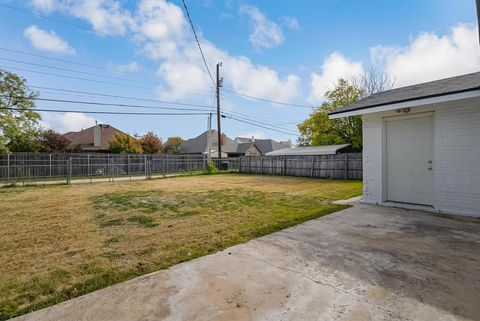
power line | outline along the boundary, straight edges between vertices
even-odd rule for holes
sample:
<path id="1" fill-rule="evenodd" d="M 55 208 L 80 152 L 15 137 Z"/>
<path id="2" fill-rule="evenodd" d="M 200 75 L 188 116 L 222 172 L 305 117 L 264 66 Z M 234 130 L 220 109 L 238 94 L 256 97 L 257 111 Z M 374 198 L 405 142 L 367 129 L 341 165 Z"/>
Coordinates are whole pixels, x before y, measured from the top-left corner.
<path id="1" fill-rule="evenodd" d="M 0 7 L 1 6 L 8 9 L 17 11 L 31 15 L 37 17 L 48 20 L 65 25 L 79 29 L 84 31 L 91 32 L 92 30 L 88 28 L 83 27 L 67 22 L 54 18 L 45 16 L 25 9 L 12 6 L 2 3 L 0 3 Z"/>
<path id="2" fill-rule="evenodd" d="M 47 98 L 31 97 L 26 97 L 6 95 L 0 95 L 0 97 L 4 97 L 9 98 L 31 100 L 61 103 L 78 104 L 87 105 L 106 106 L 115 107 L 136 108 L 153 109 L 176 110 L 193 111 L 197 111 L 200 109 L 187 108 L 183 108 L 163 107 L 157 106 L 135 105 L 128 104 L 110 103 L 98 102 L 90 101 L 68 100 Z"/>
<path id="3" fill-rule="evenodd" d="M 286 102 L 275 101 L 257 97 L 241 93 L 231 90 L 223 90 L 226 92 L 234 94 L 238 96 L 240 96 L 248 98 L 265 102 L 270 102 L 268 103 L 283 105 L 297 107 L 312 109 L 315 108 L 312 106 L 304 105 L 288 103 Z"/>
<path id="4" fill-rule="evenodd" d="M 86 81 L 113 85 L 126 87 L 133 88 L 151 90 L 155 89 L 154 87 L 150 87 L 136 86 L 126 84 L 107 81 L 80 77 L 59 74 L 39 71 L 35 70 L 27 69 L 23 68 L 0 65 L 1 68 L 8 68 L 8 69 L 24 71 L 56 77 L 71 79 Z M 198 95 L 204 96 L 209 94 L 205 93 L 196 92 L 197 96 Z"/>
<path id="5" fill-rule="evenodd" d="M 74 70 L 66 68 L 48 65 L 30 62 L 19 60 L 0 57 L 0 60 L 23 64 L 36 66 L 46 68 L 58 70 L 77 73 L 94 76 L 107 78 L 127 81 L 132 82 L 143 83 L 145 84 L 156 85 L 155 83 L 138 80 L 126 78 L 107 75 L 96 73 Z"/>
<path id="6" fill-rule="evenodd" d="M 79 91 L 63 89 L 49 87 L 39 86 L 27 85 L 31 88 L 42 89 L 58 91 L 68 93 L 73 93 L 87 95 L 103 97 L 110 98 L 117 98 L 131 100 L 162 103 L 174 105 L 186 106 L 206 108 L 210 109 L 212 107 L 208 105 L 195 104 L 191 103 L 171 102 L 173 101 L 160 100 L 141 98 L 128 96 L 114 95 L 102 93 L 95 92 Z"/>
<path id="7" fill-rule="evenodd" d="M 276 128 L 287 131 L 291 131 L 291 129 L 290 129 L 276 125 L 275 124 L 262 121 L 258 120 L 248 117 L 236 115 L 229 112 L 221 112 L 225 115 L 229 115 L 232 116 L 237 117 L 244 120 L 254 122 L 259 124 L 264 125 L 271 127 Z"/>
<path id="8" fill-rule="evenodd" d="M 97 114 L 120 115 L 124 115 L 155 116 L 180 116 L 203 115 L 207 115 L 210 113 L 201 112 L 203 113 L 162 113 L 140 112 L 126 112 L 106 111 L 102 111 L 80 110 L 64 110 L 36 108 L 35 107 L 35 111 L 45 112 L 68 113 L 74 113 Z M 19 108 L 13 107 L 0 107 L 0 109 L 9 110 L 24 110 Z"/>
<path id="9" fill-rule="evenodd" d="M 238 118 L 226 115 L 222 115 L 222 117 L 223 117 L 235 120 L 239 122 L 245 123 L 254 126 L 282 133 L 294 136 L 298 136 L 298 134 L 297 133 L 289 132 L 272 128 L 254 123 L 249 121 L 238 119 Z"/>
<path id="10" fill-rule="evenodd" d="M 185 0 L 182 0 L 186 13 L 196 41 L 201 55 L 205 66 L 213 85 L 216 86 L 216 84 L 214 80 L 210 71 L 207 63 L 201 46 L 194 27 L 188 8 L 186 4 Z"/>
<path id="11" fill-rule="evenodd" d="M 39 54 L 36 54 L 23 51 L 19 50 L 0 47 L 0 50 L 6 51 L 8 52 L 17 53 L 29 56 L 55 61 L 64 63 L 69 64 L 96 69 L 103 70 L 111 72 L 111 69 L 101 66 L 89 64 L 82 63 L 64 59 L 51 57 Z M 149 75 L 145 74 L 141 73 L 143 74 L 137 74 L 140 76 L 149 78 L 157 80 L 159 78 Z"/>

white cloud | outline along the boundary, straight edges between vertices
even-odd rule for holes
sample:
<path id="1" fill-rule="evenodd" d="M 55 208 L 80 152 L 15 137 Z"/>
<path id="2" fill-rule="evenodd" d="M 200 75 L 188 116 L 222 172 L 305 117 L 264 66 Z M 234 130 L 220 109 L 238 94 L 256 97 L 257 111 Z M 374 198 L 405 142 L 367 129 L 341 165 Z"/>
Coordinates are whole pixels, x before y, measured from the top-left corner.
<path id="1" fill-rule="evenodd" d="M 112 66 L 114 70 L 115 70 L 121 73 L 132 73 L 137 72 L 141 70 L 141 65 L 136 61 L 132 61 L 130 62 L 125 64 L 115 65 L 117 66 Z"/>
<path id="2" fill-rule="evenodd" d="M 323 100 L 325 94 L 328 90 L 333 89 L 336 83 L 340 78 L 349 79 L 362 73 L 363 69 L 362 63 L 350 60 L 338 52 L 334 52 L 325 59 L 322 66 L 322 73 L 320 74 L 313 72 L 311 75 L 311 92 L 308 100 L 312 103 L 317 103 Z"/>
<path id="3" fill-rule="evenodd" d="M 476 26 L 463 24 L 459 24 L 451 29 L 447 35 L 440 36 L 432 32 L 421 33 L 419 36 L 412 40 L 410 44 L 405 47 L 381 45 L 371 48 L 371 56 L 373 64 L 382 67 L 388 75 L 395 80 L 395 86 L 403 86 L 474 72 L 480 70 L 480 51 L 478 45 L 478 30 Z"/>
<path id="4" fill-rule="evenodd" d="M 103 16 L 106 11 L 98 8 L 106 8 L 120 16 L 119 21 L 124 21 L 120 25 L 128 29 L 122 32 L 131 36 L 131 40 L 139 47 L 141 52 L 151 59 L 158 62 L 157 74 L 159 78 L 158 94 L 161 98 L 199 100 L 195 97 L 199 92 L 203 92 L 202 101 L 210 103 L 212 98 L 212 84 L 207 73 L 185 16 L 179 6 L 165 0 L 142 0 L 137 2 L 137 9 L 133 14 L 121 8 L 120 1 L 108 0 L 88 0 L 73 2 L 72 9 L 65 5 L 72 0 L 50 0 L 55 2 L 54 6 L 49 3 L 49 7 L 83 19 L 90 22 L 93 18 L 85 14 L 79 15 L 79 8 L 88 7 L 97 8 L 98 13 L 91 16 Z M 217 47 L 202 37 L 201 30 L 197 30 L 210 70 L 214 72 L 215 64 L 219 61 L 223 62 L 222 74 L 225 78 L 225 85 L 231 89 L 247 94 L 267 99 L 290 101 L 300 95 L 300 79 L 292 74 L 280 75 L 274 70 L 266 66 L 254 64 L 249 58 L 242 56 L 235 56 Z M 121 28 L 115 32 L 115 28 L 108 32 L 97 26 L 96 31 L 112 35 L 122 33 Z M 283 36 L 280 31 L 280 36 L 272 36 L 274 40 L 267 40 L 277 43 L 280 37 L 283 42 Z M 260 12 L 267 27 L 271 24 Z M 279 29 L 276 24 L 272 29 Z M 49 0 L 33 0 L 39 2 Z M 41 9 L 38 2 L 36 8 Z"/>
<path id="5" fill-rule="evenodd" d="M 45 128 L 51 128 L 62 133 L 73 131 L 78 131 L 82 129 L 88 128 L 95 125 L 95 118 L 86 115 L 82 113 L 67 113 L 56 114 L 48 113 L 42 113 L 42 118 L 41 125 Z"/>
<path id="6" fill-rule="evenodd" d="M 265 48 L 267 49 L 275 47 L 282 43 L 284 40 L 282 29 L 275 23 L 267 19 L 265 15 L 256 7 L 252 5 L 241 5 L 240 8 L 240 13 L 247 15 L 249 17 L 252 31 L 248 39 L 255 49 L 261 49 Z"/>
<path id="7" fill-rule="evenodd" d="M 32 5 L 37 9 L 49 12 L 54 11 L 59 11 L 70 14 L 78 18 L 85 20 L 92 25 L 94 31 L 101 35 L 125 35 L 129 29 L 136 29 L 135 23 L 129 11 L 122 8 L 120 2 L 112 0 L 85 0 L 81 1 L 61 0 L 32 0 Z"/>
<path id="8" fill-rule="evenodd" d="M 33 25 L 24 30 L 24 36 L 31 41 L 32 46 L 40 50 L 58 53 L 73 54 L 75 53 L 75 49 L 70 46 L 66 41 L 61 38 L 53 31 L 47 31 L 43 30 L 37 26 Z"/>
<path id="9" fill-rule="evenodd" d="M 282 16 L 281 19 L 282 22 L 287 28 L 298 31 L 300 28 L 299 22 L 298 22 L 297 18 L 288 16 Z"/>
<path id="10" fill-rule="evenodd" d="M 34 7 L 43 11 L 48 12 L 55 10 L 57 8 L 58 4 L 56 0 L 32 0 Z"/>

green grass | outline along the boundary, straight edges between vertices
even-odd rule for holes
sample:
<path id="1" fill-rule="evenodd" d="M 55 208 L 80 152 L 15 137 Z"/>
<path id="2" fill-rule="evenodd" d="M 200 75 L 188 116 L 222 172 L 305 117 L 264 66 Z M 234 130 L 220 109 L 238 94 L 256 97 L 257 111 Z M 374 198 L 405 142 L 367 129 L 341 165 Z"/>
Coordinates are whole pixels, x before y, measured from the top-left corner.
<path id="1" fill-rule="evenodd" d="M 349 198 L 361 194 L 361 182 L 331 181 L 299 178 L 246 176 L 230 174 L 226 175 L 198 176 L 163 180 L 91 185 L 13 189 L 0 194 L 0 230 L 5 231 L 0 237 L 0 261 L 5 262 L 0 267 L 0 321 L 58 303 L 101 288 L 208 254 L 342 209 L 347 206 L 331 204 L 332 200 Z"/>

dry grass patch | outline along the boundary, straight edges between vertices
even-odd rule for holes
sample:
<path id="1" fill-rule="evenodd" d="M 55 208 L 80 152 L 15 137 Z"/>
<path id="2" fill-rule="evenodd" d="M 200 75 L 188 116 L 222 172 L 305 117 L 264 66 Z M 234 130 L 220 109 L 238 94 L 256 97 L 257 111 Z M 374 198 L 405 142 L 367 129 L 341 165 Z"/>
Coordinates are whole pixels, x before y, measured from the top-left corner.
<path id="1" fill-rule="evenodd" d="M 72 298 L 118 282 L 223 249 L 229 246 L 342 209 L 345 206 L 330 204 L 332 200 L 348 198 L 361 194 L 361 183 L 280 177 L 267 177 L 232 175 L 214 175 L 136 182 L 105 184 L 0 189 L 0 306 L 0 319 L 4 319 Z"/>

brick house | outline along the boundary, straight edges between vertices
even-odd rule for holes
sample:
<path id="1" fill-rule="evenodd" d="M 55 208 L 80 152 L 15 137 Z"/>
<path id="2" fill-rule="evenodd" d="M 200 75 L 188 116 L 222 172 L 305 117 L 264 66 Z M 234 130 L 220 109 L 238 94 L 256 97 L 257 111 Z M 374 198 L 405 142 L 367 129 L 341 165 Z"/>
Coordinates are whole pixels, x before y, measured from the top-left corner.
<path id="1" fill-rule="evenodd" d="M 92 127 L 76 132 L 68 132 L 62 135 L 71 141 L 69 148 L 73 148 L 78 145 L 82 146 L 82 151 L 89 152 L 109 152 L 109 142 L 114 138 L 115 134 L 129 135 L 107 124 L 98 124 Z"/>

